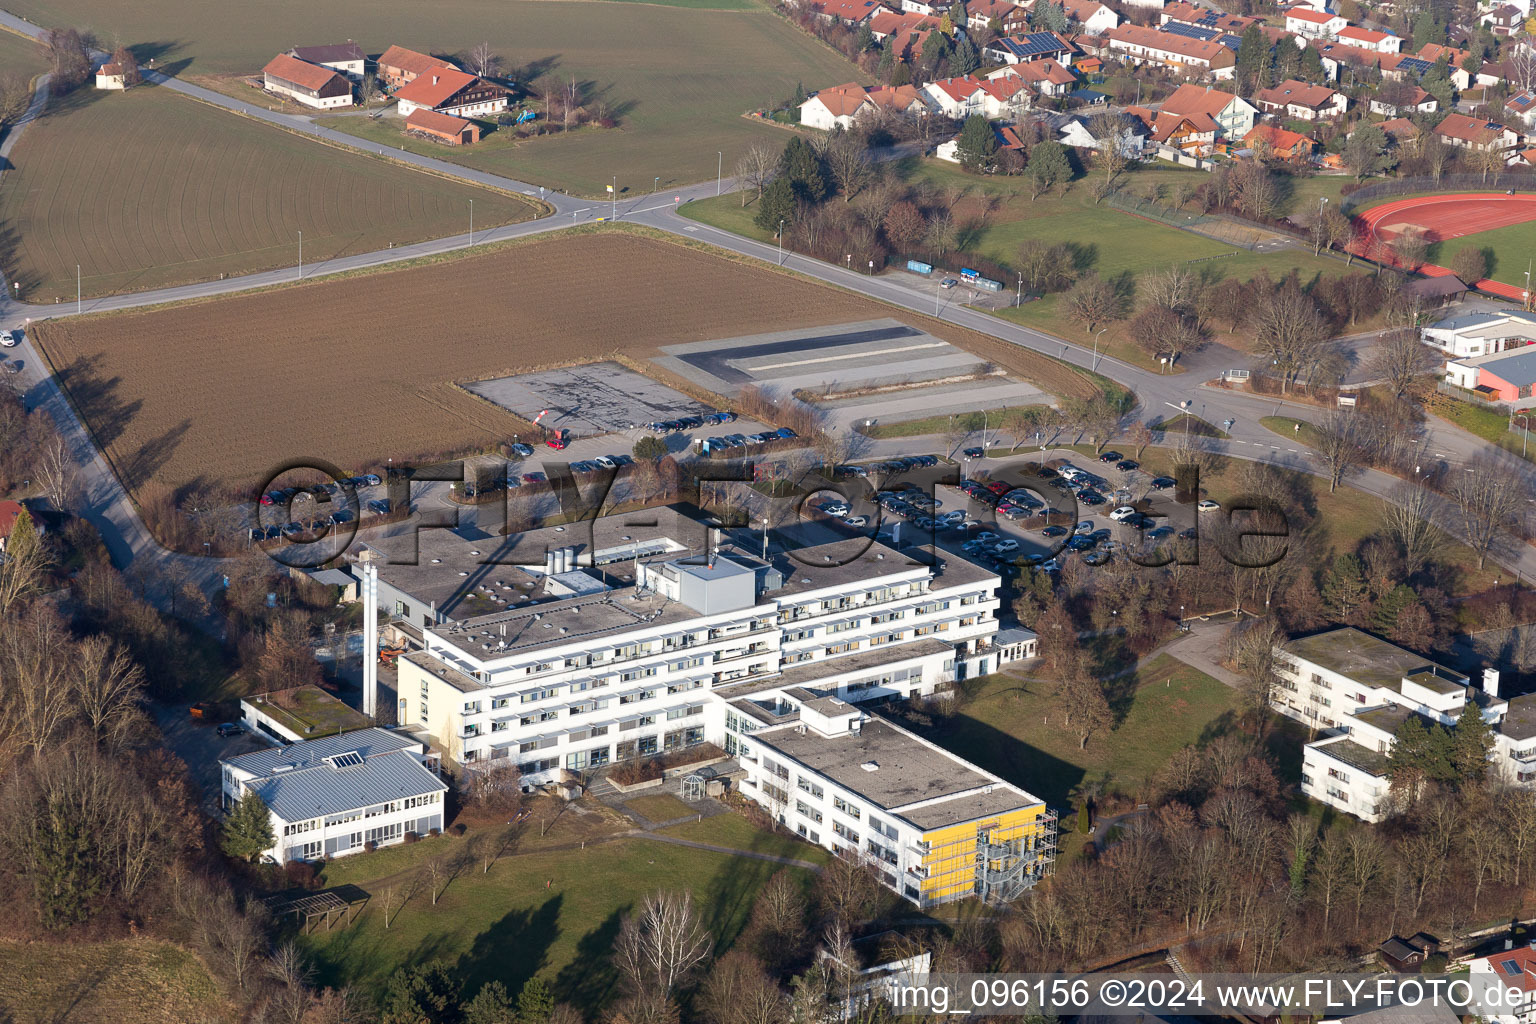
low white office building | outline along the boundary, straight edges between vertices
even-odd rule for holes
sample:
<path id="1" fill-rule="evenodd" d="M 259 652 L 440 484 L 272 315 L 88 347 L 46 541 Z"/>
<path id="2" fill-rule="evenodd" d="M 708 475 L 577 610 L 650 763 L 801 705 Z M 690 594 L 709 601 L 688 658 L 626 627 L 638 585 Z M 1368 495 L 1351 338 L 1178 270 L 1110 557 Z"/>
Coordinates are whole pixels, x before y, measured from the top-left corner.
<path id="1" fill-rule="evenodd" d="M 1536 312 L 1509 310 L 1508 311 L 1472 313 L 1440 321 L 1421 330 L 1421 339 L 1457 360 L 1505 352 L 1509 349 L 1536 343 Z"/>
<path id="2" fill-rule="evenodd" d="M 269 808 L 275 843 L 264 855 L 279 864 L 294 860 L 324 860 L 403 842 L 407 832 L 425 835 L 444 826 L 444 798 L 448 787 L 430 767 L 425 745 L 407 734 L 375 728 L 255 751 L 221 761 L 223 807 L 229 812 L 249 791 L 258 794 Z"/>

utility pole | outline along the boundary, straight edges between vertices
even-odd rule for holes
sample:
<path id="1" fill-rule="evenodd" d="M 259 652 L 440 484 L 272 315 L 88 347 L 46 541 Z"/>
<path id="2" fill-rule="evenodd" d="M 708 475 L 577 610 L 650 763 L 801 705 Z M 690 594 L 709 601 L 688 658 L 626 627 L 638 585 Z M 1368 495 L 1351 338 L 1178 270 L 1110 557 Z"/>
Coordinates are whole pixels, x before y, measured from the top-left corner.
<path id="1" fill-rule="evenodd" d="M 77 316 L 82 312 L 81 283 L 81 272 L 80 265 L 77 264 Z"/>
<path id="2" fill-rule="evenodd" d="M 778 246 L 779 250 L 778 257 L 778 265 L 782 267 L 783 263 L 783 240 L 782 235 L 785 221 L 782 218 L 779 223 L 778 236 Z"/>
<path id="3" fill-rule="evenodd" d="M 472 247 L 474 243 L 474 233 L 473 218 L 474 202 L 472 198 L 469 201 L 469 243 Z"/>
<path id="4" fill-rule="evenodd" d="M 721 195 L 723 176 L 723 151 L 717 151 L 717 198 Z"/>
<path id="5" fill-rule="evenodd" d="M 298 278 L 302 281 L 303 273 L 303 261 L 302 238 L 302 230 L 298 230 L 299 253 L 298 266 Z"/>
<path id="6" fill-rule="evenodd" d="M 612 195 L 612 202 L 611 219 L 616 220 L 616 206 L 617 198 L 616 175 L 613 178 L 613 185 L 611 189 Z"/>

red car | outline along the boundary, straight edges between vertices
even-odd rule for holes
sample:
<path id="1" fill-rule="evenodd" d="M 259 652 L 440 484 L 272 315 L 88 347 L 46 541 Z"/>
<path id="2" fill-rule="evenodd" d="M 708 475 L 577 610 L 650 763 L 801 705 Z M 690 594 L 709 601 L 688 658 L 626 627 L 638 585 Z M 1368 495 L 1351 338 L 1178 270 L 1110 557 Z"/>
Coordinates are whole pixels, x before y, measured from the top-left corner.
<path id="1" fill-rule="evenodd" d="M 568 447 L 569 441 L 565 430 L 560 430 L 551 436 L 546 443 L 548 447 L 557 451 L 563 450 Z"/>
<path id="2" fill-rule="evenodd" d="M 1001 496 L 1007 493 L 1014 488 L 1010 485 L 1002 481 L 991 481 L 985 485 L 987 490 L 996 495 Z"/>

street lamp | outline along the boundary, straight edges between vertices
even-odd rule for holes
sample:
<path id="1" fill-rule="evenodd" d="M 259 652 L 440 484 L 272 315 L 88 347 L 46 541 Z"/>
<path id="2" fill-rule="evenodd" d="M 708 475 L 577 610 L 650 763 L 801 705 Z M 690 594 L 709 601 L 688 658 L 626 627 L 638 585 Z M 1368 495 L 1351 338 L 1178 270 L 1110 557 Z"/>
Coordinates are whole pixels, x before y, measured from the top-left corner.
<path id="1" fill-rule="evenodd" d="M 778 265 L 782 266 L 784 261 L 783 250 L 783 230 L 785 221 L 781 218 L 778 229 L 778 236 L 777 234 L 779 252 L 778 257 Z"/>
<path id="2" fill-rule="evenodd" d="M 302 281 L 303 273 L 303 257 L 302 234 L 302 230 L 298 230 L 298 278 Z"/>
<path id="3" fill-rule="evenodd" d="M 717 151 L 717 197 L 721 195 L 722 182 L 723 176 L 723 151 Z"/>
<path id="4" fill-rule="evenodd" d="M 1095 335 L 1094 339 L 1093 354 L 1093 359 L 1090 370 L 1096 372 L 1098 357 L 1098 347 L 1099 337 L 1107 330 L 1107 326 L 1099 330 Z"/>
<path id="5" fill-rule="evenodd" d="M 617 198 L 616 175 L 614 175 L 611 190 L 612 196 L 611 219 L 616 219 L 616 206 Z"/>
<path id="6" fill-rule="evenodd" d="M 659 188 L 659 176 L 655 176 L 653 183 L 653 195 Z"/>
<path id="7" fill-rule="evenodd" d="M 474 239 L 474 221 L 473 217 L 474 205 L 474 201 L 471 197 L 469 200 L 469 244 L 473 247 Z"/>
<path id="8" fill-rule="evenodd" d="M 1165 401 L 1164 404 L 1178 410 L 1185 415 L 1185 422 L 1186 444 L 1188 443 L 1189 437 L 1189 428 L 1190 424 L 1188 412 L 1192 405 L 1192 400 L 1186 399 L 1177 404 Z"/>
<path id="9" fill-rule="evenodd" d="M 845 269 L 851 271 L 851 254 L 845 254 Z"/>

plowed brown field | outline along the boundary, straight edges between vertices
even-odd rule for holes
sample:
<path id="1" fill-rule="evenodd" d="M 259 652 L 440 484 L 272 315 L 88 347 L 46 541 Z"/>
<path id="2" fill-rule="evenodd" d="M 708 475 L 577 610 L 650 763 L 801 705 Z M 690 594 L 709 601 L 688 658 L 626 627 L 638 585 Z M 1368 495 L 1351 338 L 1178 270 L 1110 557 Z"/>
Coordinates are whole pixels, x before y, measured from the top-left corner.
<path id="1" fill-rule="evenodd" d="M 545 238 L 476 257 L 161 309 L 40 324 L 34 333 L 123 480 L 136 494 L 199 483 L 256 485 L 277 462 L 312 455 L 355 471 L 424 452 L 456 451 L 503 440 L 529 426 L 453 386 L 452 382 L 618 356 L 649 357 L 661 345 L 894 316 L 975 352 L 1059 394 L 1083 395 L 1094 387 L 1086 377 L 1061 364 L 977 334 L 833 289 L 679 244 L 615 231 Z"/>

